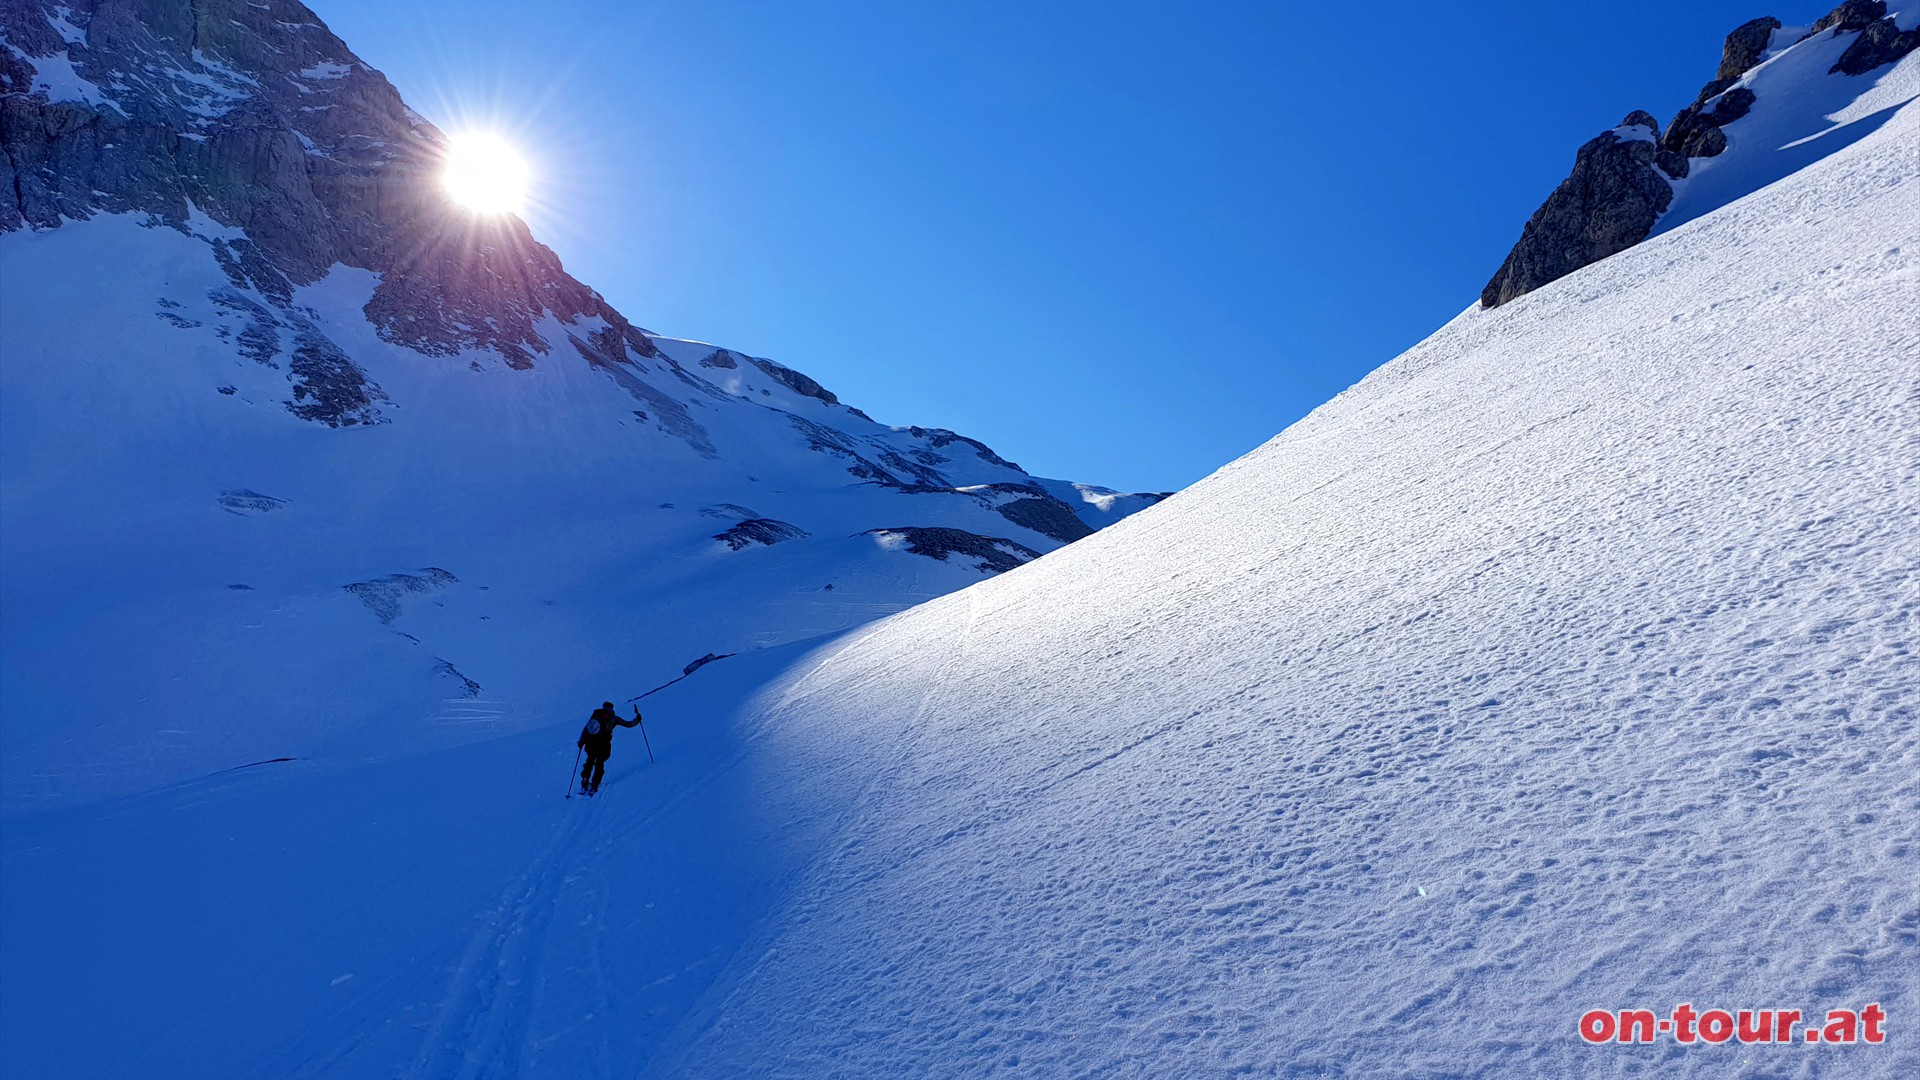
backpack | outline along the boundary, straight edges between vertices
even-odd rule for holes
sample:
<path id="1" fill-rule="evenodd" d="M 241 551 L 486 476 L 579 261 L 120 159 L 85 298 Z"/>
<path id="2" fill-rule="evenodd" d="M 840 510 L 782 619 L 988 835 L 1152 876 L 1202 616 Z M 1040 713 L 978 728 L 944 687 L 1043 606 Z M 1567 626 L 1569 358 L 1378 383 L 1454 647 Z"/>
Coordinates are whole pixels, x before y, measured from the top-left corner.
<path id="1" fill-rule="evenodd" d="M 602 718 L 602 714 L 608 711 L 603 709 L 597 709 L 589 718 L 577 742 L 583 749 L 593 743 L 610 749 L 612 725 L 610 721 Z M 607 714 L 611 716 L 618 714 Z"/>

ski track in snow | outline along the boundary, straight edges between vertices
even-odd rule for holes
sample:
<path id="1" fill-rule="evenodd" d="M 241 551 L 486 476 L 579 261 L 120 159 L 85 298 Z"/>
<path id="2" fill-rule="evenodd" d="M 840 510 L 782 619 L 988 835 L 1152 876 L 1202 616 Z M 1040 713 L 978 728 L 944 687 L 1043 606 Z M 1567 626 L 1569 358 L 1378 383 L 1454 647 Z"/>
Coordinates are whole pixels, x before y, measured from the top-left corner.
<path id="1" fill-rule="evenodd" d="M 405 1075 L 413 1080 L 437 1080 L 441 1077 L 475 1080 L 480 1077 L 519 1075 L 511 1060 L 529 1050 L 526 1023 L 533 987 L 528 980 L 554 913 L 558 888 L 567 880 L 570 857 L 584 831 L 599 814 L 597 797 L 567 816 L 549 844 L 507 890 L 500 903 L 475 934 L 453 978 L 453 989 L 424 1040 L 421 1057 Z"/>

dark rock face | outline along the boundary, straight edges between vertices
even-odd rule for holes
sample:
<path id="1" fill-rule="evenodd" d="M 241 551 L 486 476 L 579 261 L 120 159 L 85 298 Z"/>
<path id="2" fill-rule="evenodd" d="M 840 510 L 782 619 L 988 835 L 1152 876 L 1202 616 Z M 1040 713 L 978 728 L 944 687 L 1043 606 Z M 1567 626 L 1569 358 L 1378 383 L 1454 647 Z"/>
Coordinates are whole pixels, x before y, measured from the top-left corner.
<path id="1" fill-rule="evenodd" d="M 222 492 L 216 503 L 229 512 L 244 516 L 251 513 L 267 513 L 280 509 L 287 505 L 285 500 L 246 489 L 231 489 Z"/>
<path id="2" fill-rule="evenodd" d="M 1489 309 L 1644 240 L 1672 200 L 1671 180 L 1689 176 L 1691 159 L 1717 157 L 1729 146 L 1724 127 L 1749 114 L 1757 99 L 1752 89 L 1734 84 L 1763 60 L 1780 20 L 1766 16 L 1741 25 L 1726 37 L 1716 78 L 1662 131 L 1649 114 L 1636 110 L 1615 130 L 1581 147 L 1572 173 L 1530 219 L 1520 239 L 1482 294 L 1482 304 Z M 1859 36 L 1831 70 L 1854 76 L 1899 59 L 1920 47 L 1920 28 L 1904 33 L 1887 17 L 1883 0 L 1848 0 L 1817 22 L 1806 38 L 1831 28 L 1837 32 L 1859 31 Z M 1646 145 L 1620 135 L 1638 126 L 1651 130 L 1656 142 Z"/>
<path id="3" fill-rule="evenodd" d="M 808 537 L 809 533 L 789 523 L 772 519 L 756 518 L 742 521 L 720 533 L 714 534 L 713 539 L 726 543 L 730 549 L 737 551 L 754 544 L 770 546 L 784 541 Z"/>
<path id="4" fill-rule="evenodd" d="M 795 392 L 805 396 L 815 398 L 829 405 L 838 405 L 839 401 L 836 396 L 808 376 L 767 359 L 748 357 L 750 362 Z"/>
<path id="5" fill-rule="evenodd" d="M 1861 30 L 1886 16 L 1887 7 L 1883 0 L 1846 0 L 1816 22 L 1805 37 L 1810 37 L 1829 29 L 1835 29 L 1843 32 Z"/>
<path id="6" fill-rule="evenodd" d="M 1783 26 L 1778 19 L 1769 16 L 1752 20 L 1735 29 L 1725 40 L 1722 59 L 1715 80 L 1734 80 L 1757 65 L 1767 49 L 1773 32 Z"/>
<path id="7" fill-rule="evenodd" d="M 223 323 L 217 332 L 223 340 L 231 339 L 239 355 L 272 369 L 282 366 L 276 362 L 282 350 L 282 329 L 293 335 L 294 349 L 288 364 L 292 397 L 283 402 L 288 411 L 299 418 L 338 428 L 384 423 L 386 419 L 376 403 L 388 400 L 381 388 L 311 321 L 291 306 L 290 296 L 277 300 L 260 290 L 251 290 L 273 305 L 271 309 L 242 292 L 254 280 L 229 256 L 220 263 L 239 287 L 214 289 L 207 295 L 223 317 L 230 316 L 240 321 L 238 332 Z M 227 249 L 217 240 L 212 244 L 216 257 Z"/>
<path id="8" fill-rule="evenodd" d="M 1019 483 L 1000 483 L 956 488 L 942 484 L 904 485 L 900 490 L 906 494 L 933 495 L 970 499 L 991 509 L 1013 523 L 1063 543 L 1069 543 L 1091 534 L 1095 530 L 1079 517 L 1071 506 L 1039 486 Z"/>
<path id="9" fill-rule="evenodd" d="M 459 578 L 444 569 L 429 567 L 415 573 L 398 573 L 372 581 L 351 583 L 342 588 L 363 602 L 383 624 L 391 624 L 402 612 L 401 600 L 407 596 L 429 593 L 459 582 Z"/>
<path id="10" fill-rule="evenodd" d="M 374 402 L 387 400 L 385 394 L 328 338 L 311 331 L 298 334 L 289 365 L 294 397 L 284 404 L 295 416 L 332 427 L 344 427 L 385 422 Z"/>
<path id="11" fill-rule="evenodd" d="M 1722 127 L 1746 115 L 1757 98 L 1751 89 L 1739 87 L 1721 92 L 1716 81 L 1703 89 L 1700 99 L 1676 116 L 1661 142 L 1661 148 L 1679 156 L 1681 160 L 1716 156 L 1725 150 L 1727 143 Z M 1674 175 L 1684 176 L 1684 171 Z"/>
<path id="12" fill-rule="evenodd" d="M 1071 542 L 1092 534 L 1094 530 L 1078 517 L 1067 505 L 1056 498 L 1043 493 L 1037 496 L 1013 500 L 995 507 L 996 511 L 1011 522 L 1063 542 Z"/>
<path id="13" fill-rule="evenodd" d="M 937 527 L 897 527 L 870 530 L 860 535 L 891 536 L 904 540 L 910 553 L 944 561 L 956 554 L 976 561 L 978 569 L 988 573 L 1002 573 L 1039 557 L 1038 552 L 1007 539 L 988 537 L 958 529 Z"/>
<path id="14" fill-rule="evenodd" d="M 1672 185 L 1654 166 L 1659 147 L 1649 138 L 1624 139 L 1615 132 L 1604 133 L 1583 146 L 1578 153 L 1573 171 L 1530 219 L 1520 240 L 1482 293 L 1482 303 L 1489 309 L 1635 244 L 1650 234 L 1659 214 L 1673 201 Z"/>
<path id="15" fill-rule="evenodd" d="M 1711 114 L 1717 124 L 1724 126 L 1747 115 L 1757 99 L 1757 95 L 1750 89 L 1745 87 L 1738 87 L 1722 93 Z"/>
<path id="16" fill-rule="evenodd" d="M 984 461 L 1016 471 L 1025 472 L 1018 465 L 1000 456 L 985 444 L 977 440 L 958 434 L 946 429 L 931 429 L 914 426 L 909 428 L 909 432 L 917 438 L 926 439 L 932 447 L 939 449 L 956 442 L 970 446 Z"/>
<path id="17" fill-rule="evenodd" d="M 479 683 L 462 673 L 450 662 L 436 657 L 435 672 L 453 679 L 463 695 L 467 697 L 478 697 L 484 688 Z"/>
<path id="18" fill-rule="evenodd" d="M 437 357 L 468 349 L 495 349 L 511 366 L 526 368 L 549 347 L 534 326 L 546 313 L 567 320 L 600 316 L 612 330 L 599 347 L 615 364 L 654 354 L 651 343 L 596 293 L 572 278 L 517 218 L 477 218 L 447 204 L 436 180 L 448 143 L 439 131 L 406 108 L 388 80 L 362 62 L 298 0 L 107 0 L 56 7 L 44 0 L 0 2 L 0 29 L 12 48 L 0 54 L 0 231 L 50 227 L 102 213 L 145 212 L 184 231 L 191 205 L 247 235 L 245 241 L 209 241 L 231 274 L 277 305 L 339 263 L 384 275 L 366 313 L 385 339 Z M 85 101 L 54 101 L 33 86 L 35 61 L 62 62 L 62 56 L 91 87 Z M 352 414 L 329 406 L 301 413 L 324 423 Z M 328 396 L 312 390 L 295 403 Z"/>
<path id="19" fill-rule="evenodd" d="M 1920 27 L 1904 32 L 1900 31 L 1892 18 L 1885 18 L 1865 26 L 1851 46 L 1845 51 L 1829 72 L 1852 76 L 1864 74 L 1886 64 L 1899 60 L 1920 47 Z"/>

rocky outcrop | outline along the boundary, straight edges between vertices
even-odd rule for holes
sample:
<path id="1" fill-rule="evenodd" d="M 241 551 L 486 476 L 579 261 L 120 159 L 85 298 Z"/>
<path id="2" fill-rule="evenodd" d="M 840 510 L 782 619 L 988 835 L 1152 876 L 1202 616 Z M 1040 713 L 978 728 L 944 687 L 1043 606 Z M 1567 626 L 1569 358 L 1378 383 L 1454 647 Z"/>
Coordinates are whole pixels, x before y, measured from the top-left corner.
<path id="1" fill-rule="evenodd" d="M 1674 197 L 1670 183 L 1656 168 L 1658 128 L 1646 125 L 1646 114 L 1637 112 L 1618 128 L 1597 137 L 1580 148 L 1573 171 L 1529 220 L 1521 239 L 1483 291 L 1482 302 L 1489 309 L 1643 240 Z"/>
<path id="2" fill-rule="evenodd" d="M 813 379 L 799 372 L 764 358 L 747 357 L 748 361 L 796 393 L 819 400 L 829 405 L 839 405 L 839 399 Z"/>
<path id="3" fill-rule="evenodd" d="M 1016 471 L 1025 471 L 1016 464 L 1000 456 L 984 443 L 945 429 L 911 426 L 908 430 L 914 437 L 926 439 L 933 448 L 941 449 L 955 442 L 969 446 L 986 462 Z"/>
<path id="4" fill-rule="evenodd" d="M 685 665 L 682 670 L 683 677 L 691 674 L 708 664 L 731 657 L 733 653 L 719 654 L 709 652 Z"/>
<path id="5" fill-rule="evenodd" d="M 973 561 L 978 569 L 987 573 L 1002 573 L 1039 557 L 1039 552 L 1005 538 L 988 537 L 958 529 L 939 527 L 895 527 L 869 530 L 864 534 L 903 542 L 907 551 L 913 554 L 944 561 L 955 555 Z"/>
<path id="6" fill-rule="evenodd" d="M 1902 33 L 1892 18 L 1884 18 L 1865 25 L 1855 40 L 1829 71 L 1855 77 L 1901 59 L 1920 48 L 1920 26 Z"/>
<path id="7" fill-rule="evenodd" d="M 367 606 L 383 624 L 390 624 L 402 614 L 402 601 L 405 597 L 436 592 L 459 582 L 457 577 L 444 569 L 429 567 L 414 573 L 397 573 L 375 580 L 348 584 L 342 587 Z"/>
<path id="8" fill-rule="evenodd" d="M 1731 82 L 1757 65 L 1768 49 L 1773 32 L 1781 28 L 1779 19 L 1769 16 L 1752 20 L 1735 29 L 1725 40 L 1721 62 L 1715 77 L 1717 81 Z"/>
<path id="9" fill-rule="evenodd" d="M 1064 543 L 1071 542 L 1092 534 L 1094 530 L 1083 521 L 1063 502 L 1043 492 L 1039 492 L 1032 496 L 1016 499 L 996 506 L 995 510 L 1009 521 Z"/>
<path id="10" fill-rule="evenodd" d="M 1811 37 L 1829 29 L 1833 29 L 1844 32 L 1861 30 L 1886 16 L 1887 7 L 1883 0 L 1846 0 L 1816 22 L 1804 37 Z"/>
<path id="11" fill-rule="evenodd" d="M 386 396 L 346 354 L 328 338 L 316 332 L 298 333 L 289 363 L 292 398 L 284 402 L 288 411 L 303 419 L 335 427 L 348 427 L 386 422 L 375 402 L 387 401 Z"/>
<path id="12" fill-rule="evenodd" d="M 1748 88 L 1715 89 L 1717 84 L 1709 84 L 1698 100 L 1676 116 L 1661 139 L 1661 147 L 1672 154 L 1676 163 L 1666 170 L 1675 179 L 1685 177 L 1689 170 L 1687 159 L 1717 156 L 1725 150 L 1727 143 L 1722 127 L 1746 115 L 1757 98 Z"/>
<path id="13" fill-rule="evenodd" d="M 1495 307 L 1646 239 L 1673 198 L 1671 181 L 1688 177 L 1692 160 L 1720 156 L 1729 146 L 1724 128 L 1750 113 L 1757 99 L 1754 90 L 1738 83 L 1763 61 L 1781 22 L 1765 16 L 1742 24 L 1726 37 L 1716 77 L 1662 131 L 1649 114 L 1636 110 L 1616 129 L 1589 142 L 1578 151 L 1573 172 L 1532 216 L 1518 241 L 1481 295 L 1483 307 Z M 1880 0 L 1848 0 L 1817 22 L 1802 40 L 1827 30 L 1860 34 L 1832 69 L 1832 73 L 1861 74 L 1901 58 L 1920 46 L 1920 29 L 1901 33 Z"/>
<path id="14" fill-rule="evenodd" d="M 256 513 L 268 513 L 282 508 L 287 505 L 285 500 L 263 494 L 247 489 L 229 489 L 221 493 L 217 500 L 217 504 L 228 512 L 244 516 Z"/>
<path id="15" fill-rule="evenodd" d="M 739 550 L 755 544 L 769 546 L 790 540 L 804 538 L 811 534 L 796 526 L 779 520 L 762 518 L 754 518 L 742 521 L 711 537 L 724 543 L 732 550 Z"/>

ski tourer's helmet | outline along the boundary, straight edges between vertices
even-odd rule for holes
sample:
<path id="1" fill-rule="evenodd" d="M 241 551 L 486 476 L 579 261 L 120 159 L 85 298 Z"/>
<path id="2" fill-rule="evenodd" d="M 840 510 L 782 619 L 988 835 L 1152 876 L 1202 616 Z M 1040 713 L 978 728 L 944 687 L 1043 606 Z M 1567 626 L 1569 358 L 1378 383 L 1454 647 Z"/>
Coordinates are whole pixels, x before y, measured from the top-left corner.
<path id="1" fill-rule="evenodd" d="M 611 710 L 614 706 L 610 700 L 603 702 L 602 708 Z"/>

